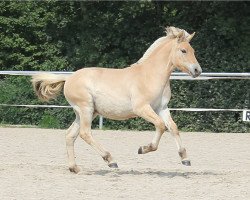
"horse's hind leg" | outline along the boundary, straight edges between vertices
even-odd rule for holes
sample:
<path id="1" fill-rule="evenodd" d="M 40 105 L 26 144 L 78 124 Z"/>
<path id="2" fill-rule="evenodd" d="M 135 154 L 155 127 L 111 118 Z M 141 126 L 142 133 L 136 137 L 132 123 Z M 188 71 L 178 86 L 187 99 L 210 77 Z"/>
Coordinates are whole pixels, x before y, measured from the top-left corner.
<path id="1" fill-rule="evenodd" d="M 105 161 L 107 162 L 109 167 L 113 168 L 117 168 L 118 167 L 116 161 L 115 163 L 110 153 L 106 150 L 96 141 L 94 139 L 91 132 L 91 125 L 93 117 L 93 109 L 88 107 L 82 107 L 81 106 L 79 116 L 80 114 L 80 137 L 95 150 L 101 155 L 104 160 Z"/>
<path id="2" fill-rule="evenodd" d="M 69 163 L 69 169 L 71 172 L 78 173 L 80 171 L 80 167 L 77 166 L 75 160 L 74 143 L 76 139 L 79 134 L 79 126 L 80 128 L 79 120 L 79 116 L 76 112 L 76 118 L 74 122 L 72 124 L 67 131 L 66 138 L 66 145 L 68 157 Z"/>

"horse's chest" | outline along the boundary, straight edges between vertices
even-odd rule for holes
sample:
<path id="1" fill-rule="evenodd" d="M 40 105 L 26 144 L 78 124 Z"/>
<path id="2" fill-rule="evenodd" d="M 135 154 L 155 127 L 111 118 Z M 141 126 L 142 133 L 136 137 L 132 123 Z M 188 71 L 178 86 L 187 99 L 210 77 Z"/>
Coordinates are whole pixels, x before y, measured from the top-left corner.
<path id="1" fill-rule="evenodd" d="M 171 92 L 170 87 L 166 87 L 162 90 L 157 94 L 156 93 L 154 98 L 152 98 L 151 103 L 150 102 L 152 108 L 156 111 L 158 111 L 168 104 L 169 101 L 171 97 Z"/>
<path id="2" fill-rule="evenodd" d="M 155 97 L 154 99 L 153 97 L 150 103 L 150 104 L 154 111 L 155 110 L 156 111 L 157 110 L 162 106 L 163 94 L 163 92 L 162 92 L 156 96 Z"/>

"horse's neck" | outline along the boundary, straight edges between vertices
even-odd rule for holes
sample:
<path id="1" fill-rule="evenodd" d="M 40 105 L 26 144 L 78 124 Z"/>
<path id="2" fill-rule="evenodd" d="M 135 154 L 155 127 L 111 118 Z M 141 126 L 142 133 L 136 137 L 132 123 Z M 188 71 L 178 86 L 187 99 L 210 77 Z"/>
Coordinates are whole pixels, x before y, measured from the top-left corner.
<path id="1" fill-rule="evenodd" d="M 148 59 L 143 62 L 142 65 L 145 69 L 145 71 L 146 73 L 151 75 L 152 79 L 155 79 L 157 83 L 158 82 L 162 82 L 162 84 L 167 83 L 169 79 L 173 69 L 173 65 L 171 61 L 171 52 L 173 45 L 173 43 L 171 42 L 166 42 L 168 43 L 164 45 L 158 49 L 157 49 L 152 53 Z"/>

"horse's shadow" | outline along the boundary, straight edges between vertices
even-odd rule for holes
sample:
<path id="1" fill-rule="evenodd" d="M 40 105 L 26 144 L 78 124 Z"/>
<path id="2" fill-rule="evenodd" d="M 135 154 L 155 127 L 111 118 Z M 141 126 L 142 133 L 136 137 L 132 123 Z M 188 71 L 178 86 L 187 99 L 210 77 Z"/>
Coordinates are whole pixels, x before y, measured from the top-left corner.
<path id="1" fill-rule="evenodd" d="M 106 170 L 88 171 L 85 173 L 83 174 L 93 175 L 106 176 L 110 176 L 119 177 L 124 175 L 143 176 L 147 175 L 154 176 L 171 178 L 180 177 L 186 178 L 186 179 L 197 176 L 213 176 L 222 175 L 221 173 L 217 173 L 210 171 L 201 171 L 197 172 L 191 171 L 187 171 L 183 172 L 179 171 L 164 171 L 148 170 L 144 171 L 134 170 L 124 170 L 119 169 L 115 170 Z"/>

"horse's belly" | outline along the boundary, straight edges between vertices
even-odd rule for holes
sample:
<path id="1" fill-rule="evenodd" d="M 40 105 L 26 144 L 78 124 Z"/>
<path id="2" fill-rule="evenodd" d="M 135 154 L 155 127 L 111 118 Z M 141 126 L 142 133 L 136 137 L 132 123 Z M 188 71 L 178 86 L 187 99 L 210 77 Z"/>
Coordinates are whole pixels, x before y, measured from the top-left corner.
<path id="1" fill-rule="evenodd" d="M 101 115 L 107 118 L 118 120 L 128 119 L 129 118 L 136 117 L 136 116 L 133 112 L 130 99 L 125 97 L 120 97 L 108 95 L 104 95 L 98 94 L 100 95 L 96 95 L 94 99 L 95 105 L 95 110 Z"/>

